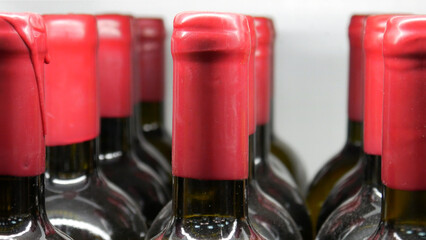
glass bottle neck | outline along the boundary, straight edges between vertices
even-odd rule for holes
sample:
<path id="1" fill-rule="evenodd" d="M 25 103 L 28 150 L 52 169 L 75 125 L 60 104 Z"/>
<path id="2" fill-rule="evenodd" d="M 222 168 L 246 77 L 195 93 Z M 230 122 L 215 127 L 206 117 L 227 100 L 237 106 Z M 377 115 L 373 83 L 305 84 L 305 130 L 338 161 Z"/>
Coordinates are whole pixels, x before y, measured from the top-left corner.
<path id="1" fill-rule="evenodd" d="M 11 219 L 17 221 L 23 221 L 26 219 L 40 219 L 45 212 L 44 199 L 44 174 L 36 176 L 30 177 L 0 176 L 0 218 L 1 228 L 5 227 L 4 224 L 11 223 Z"/>
<path id="2" fill-rule="evenodd" d="M 250 135 L 249 136 L 249 142 L 248 140 L 249 146 L 249 181 L 252 181 L 254 178 L 255 180 L 255 156 L 256 148 L 255 144 L 256 132 Z"/>
<path id="3" fill-rule="evenodd" d="M 88 141 L 68 145 L 47 147 L 46 154 L 46 177 L 54 183 L 68 180 L 72 180 L 74 181 L 78 179 L 82 180 L 86 177 L 90 175 L 95 171 L 98 154 L 98 139 L 93 139 Z"/>
<path id="4" fill-rule="evenodd" d="M 257 125 L 256 129 L 255 138 L 255 151 L 256 161 L 263 161 L 266 159 L 268 154 L 270 150 L 270 143 L 271 139 L 270 138 L 271 134 L 270 130 L 270 125 L 268 122 L 267 124 L 261 125 Z"/>
<path id="5" fill-rule="evenodd" d="M 381 172 L 381 156 L 377 155 L 374 155 L 364 154 L 362 160 L 365 167 L 363 180 L 363 184 L 367 184 L 377 188 L 382 191 Z"/>
<path id="6" fill-rule="evenodd" d="M 347 144 L 358 146 L 362 146 L 363 142 L 363 123 L 350 120 L 348 122 L 348 129 L 347 140 Z"/>
<path id="7" fill-rule="evenodd" d="M 118 157 L 126 154 L 130 151 L 131 147 L 131 140 L 132 136 L 131 125 L 131 117 L 126 117 L 124 118 L 101 118 L 100 148 L 100 159 L 109 159 Z"/>
<path id="8" fill-rule="evenodd" d="M 138 118 L 137 122 L 139 126 L 138 132 L 141 133 L 154 131 L 162 128 L 164 122 L 163 117 L 164 115 L 163 102 L 141 102 L 137 104 L 138 112 Z"/>
<path id="9" fill-rule="evenodd" d="M 187 218 L 203 216 L 228 217 L 239 219 L 246 218 L 248 210 L 247 199 L 247 179 L 239 180 L 202 180 L 178 177 L 174 176 L 173 181 L 173 212 L 175 217 L 183 219 Z"/>
<path id="10" fill-rule="evenodd" d="M 417 225 L 422 224 L 426 227 L 425 217 L 426 215 L 426 191 L 412 191 L 398 190 L 394 189 L 384 186 L 383 196 L 381 221 L 385 223 L 393 226 L 400 225 Z"/>

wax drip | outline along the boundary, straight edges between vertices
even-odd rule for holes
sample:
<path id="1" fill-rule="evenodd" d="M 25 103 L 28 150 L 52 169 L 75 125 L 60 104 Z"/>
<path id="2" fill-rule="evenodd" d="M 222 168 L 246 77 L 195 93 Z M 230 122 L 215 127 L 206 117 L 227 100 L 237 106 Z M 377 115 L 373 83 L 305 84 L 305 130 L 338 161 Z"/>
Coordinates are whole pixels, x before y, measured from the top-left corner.
<path id="1" fill-rule="evenodd" d="M 47 52 L 46 37 L 46 31 L 43 19 L 40 15 L 31 13 L 0 13 L 0 17 L 10 24 L 15 30 L 28 48 L 36 79 L 37 86 L 39 94 L 39 102 L 42 118 L 43 134 L 46 135 L 45 117 L 44 100 L 44 89 L 43 66 L 43 62 L 47 64 L 51 60 Z"/>

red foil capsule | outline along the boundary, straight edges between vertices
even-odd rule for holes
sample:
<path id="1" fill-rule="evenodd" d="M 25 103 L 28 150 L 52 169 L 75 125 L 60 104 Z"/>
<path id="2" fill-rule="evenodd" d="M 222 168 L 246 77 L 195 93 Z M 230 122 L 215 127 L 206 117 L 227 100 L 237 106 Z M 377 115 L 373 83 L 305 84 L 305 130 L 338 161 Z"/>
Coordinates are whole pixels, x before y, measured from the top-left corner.
<path id="1" fill-rule="evenodd" d="M 0 73 L 1 77 L 0 84 L 0 131 L 1 135 L 0 142 L 0 175 L 16 176 L 20 177 L 41 175 L 45 170 L 45 150 L 43 120 L 44 102 L 44 62 L 47 62 L 46 37 L 45 25 L 40 15 L 28 13 L 0 13 Z"/>
<path id="2" fill-rule="evenodd" d="M 255 17 L 255 28 L 257 36 L 258 42 L 255 54 L 255 70 L 256 92 L 256 106 L 257 124 L 262 125 L 267 124 L 270 120 L 270 102 L 271 98 L 272 64 L 272 51 L 274 35 L 272 20 L 262 17 Z"/>
<path id="3" fill-rule="evenodd" d="M 256 88 L 255 75 L 255 53 L 257 46 L 257 39 L 256 35 L 254 19 L 252 16 L 246 15 L 249 25 L 251 44 L 249 62 L 248 76 L 249 86 L 249 111 L 248 109 L 249 115 L 249 135 L 255 134 L 256 128 L 256 115 L 257 111 L 256 106 L 256 93 L 255 86 Z"/>
<path id="4" fill-rule="evenodd" d="M 47 41 L 50 55 L 53 60 L 46 68 L 46 109 L 47 115 L 46 122 L 47 128 L 46 145 L 51 146 L 65 145 L 77 143 L 93 139 L 99 135 L 99 111 L 98 88 L 96 66 L 97 32 L 96 17 L 88 15 L 46 15 L 44 18 L 46 24 L 47 34 Z"/>
<path id="5" fill-rule="evenodd" d="M 131 115 L 133 107 L 132 98 L 132 66 L 133 62 L 132 53 L 132 42 L 131 25 L 132 17 L 128 16 L 110 14 L 112 15 L 100 15 L 96 16 L 97 22 L 99 40 L 98 59 L 98 72 L 100 81 L 101 117 L 107 117 L 114 118 L 127 117 Z"/>
<path id="6" fill-rule="evenodd" d="M 165 30 L 163 20 L 158 18 L 135 18 L 133 25 L 133 30 L 135 37 L 134 51 L 135 53 L 135 67 L 134 72 L 136 80 L 139 86 L 136 94 L 138 95 L 138 102 L 161 102 L 164 98 L 164 50 Z"/>
<path id="7" fill-rule="evenodd" d="M 363 122 L 363 100 L 364 78 L 364 64 L 363 41 L 364 29 L 365 25 L 366 15 L 354 15 L 351 19 L 349 27 L 350 56 L 349 77 L 349 88 L 348 111 L 348 116 L 350 120 L 359 122 Z"/>
<path id="8" fill-rule="evenodd" d="M 382 180 L 385 185 L 394 189 L 411 191 L 416 190 L 426 190 L 426 183 L 425 179 L 426 173 L 426 70 L 425 66 L 426 60 L 426 16 L 398 16 L 388 20 L 383 42 L 383 50 L 385 69 L 383 116 L 383 135 Z"/>
<path id="9" fill-rule="evenodd" d="M 364 151 L 369 154 L 376 155 L 381 155 L 382 151 L 382 142 L 383 96 L 384 73 L 383 46 L 383 37 L 387 20 L 394 15 L 377 15 L 375 16 L 369 16 L 366 21 L 364 39 L 365 67 L 365 84 L 364 104 L 365 102 L 364 113 Z"/>
<path id="10" fill-rule="evenodd" d="M 248 105 L 249 95 L 248 68 L 251 43 L 250 31 L 247 18 L 243 15 L 227 13 L 188 12 L 179 14 L 174 18 L 174 28 L 171 45 L 173 60 L 173 79 L 174 83 L 173 96 L 173 136 L 172 171 L 174 176 L 207 180 L 231 180 L 246 179 L 248 175 Z"/>

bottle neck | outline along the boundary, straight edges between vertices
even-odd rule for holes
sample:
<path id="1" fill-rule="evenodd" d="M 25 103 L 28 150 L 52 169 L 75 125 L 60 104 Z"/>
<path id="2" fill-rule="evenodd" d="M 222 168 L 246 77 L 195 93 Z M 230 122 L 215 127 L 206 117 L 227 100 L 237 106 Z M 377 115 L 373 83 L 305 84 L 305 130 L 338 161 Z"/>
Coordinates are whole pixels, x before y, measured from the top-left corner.
<path id="1" fill-rule="evenodd" d="M 256 130 L 255 139 L 255 148 L 256 164 L 258 164 L 258 160 L 262 162 L 266 159 L 268 154 L 270 150 L 270 144 L 271 138 L 270 140 L 271 132 L 270 125 L 268 122 L 267 124 L 261 125 L 257 125 Z"/>
<path id="2" fill-rule="evenodd" d="M 398 190 L 394 189 L 384 186 L 382 208 L 382 212 L 381 221 L 392 226 L 403 225 L 408 226 L 406 225 L 421 224 L 426 225 L 425 221 L 426 211 L 426 191 L 414 191 Z"/>
<path id="3" fill-rule="evenodd" d="M 256 148 L 255 144 L 256 132 L 254 133 L 249 135 L 249 173 L 249 181 L 252 181 L 254 178 L 255 180 L 255 156 Z"/>
<path id="4" fill-rule="evenodd" d="M 84 142 L 61 146 L 55 146 L 47 147 L 46 152 L 46 176 L 49 182 L 55 183 L 68 182 L 71 180 L 76 183 L 76 179 L 84 180 L 95 171 L 98 152 L 98 139 L 92 139 Z"/>
<path id="5" fill-rule="evenodd" d="M 363 143 L 363 123 L 350 120 L 349 119 L 348 125 L 347 144 L 361 147 Z"/>
<path id="6" fill-rule="evenodd" d="M 16 223 L 30 219 L 37 219 L 43 218 L 43 214 L 45 213 L 44 198 L 44 174 L 36 176 L 30 177 L 0 176 L 0 218 L 1 228 L 5 227 L 5 224 L 14 224 L 12 221 Z"/>
<path id="7" fill-rule="evenodd" d="M 100 160 L 106 160 L 118 157 L 126 154 L 130 151 L 131 147 L 131 139 L 132 135 L 131 126 L 131 117 L 126 117 L 124 118 L 101 118 L 100 148 Z"/>
<path id="8" fill-rule="evenodd" d="M 160 129 L 163 128 L 164 124 L 163 116 L 164 116 L 163 102 L 141 102 L 137 104 L 139 118 L 137 122 L 138 122 L 139 127 L 138 132 L 141 133 L 155 131 Z"/>
<path id="9" fill-rule="evenodd" d="M 382 187 L 381 176 L 381 156 L 377 155 L 374 155 L 364 154 L 362 160 L 365 167 L 363 180 L 363 184 L 367 184 L 377 188 L 381 191 L 383 186 Z"/>
<path id="10" fill-rule="evenodd" d="M 247 179 L 239 180 L 202 180 L 178 177 L 174 176 L 173 183 L 173 212 L 175 217 L 183 219 L 187 218 L 203 216 L 228 217 L 239 219 L 246 218 L 248 213 L 247 196 Z"/>

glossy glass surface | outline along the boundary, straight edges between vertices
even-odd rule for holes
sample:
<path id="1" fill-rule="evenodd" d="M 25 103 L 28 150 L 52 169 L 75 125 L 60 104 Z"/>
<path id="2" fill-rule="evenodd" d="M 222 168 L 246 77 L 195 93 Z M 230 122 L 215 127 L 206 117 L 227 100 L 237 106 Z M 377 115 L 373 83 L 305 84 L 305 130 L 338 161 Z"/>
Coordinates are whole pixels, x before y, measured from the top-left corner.
<path id="1" fill-rule="evenodd" d="M 252 225 L 248 217 L 247 198 L 247 180 L 202 180 L 174 177 L 174 199 L 171 205 L 172 209 L 172 217 L 168 218 L 165 228 L 156 235 L 146 239 L 273 239 L 269 232 L 261 225 Z"/>
<path id="2" fill-rule="evenodd" d="M 284 172 L 277 173 L 277 168 L 272 164 L 277 164 L 278 160 L 271 164 L 272 157 L 267 149 L 269 149 L 269 125 L 264 125 L 262 126 L 258 126 L 256 130 L 256 156 L 254 162 L 254 177 L 262 190 L 268 195 L 270 196 L 285 208 L 289 213 L 295 222 L 304 240 L 305 239 L 312 239 L 312 228 L 309 214 L 304 199 L 289 175 L 285 176 Z"/>
<path id="3" fill-rule="evenodd" d="M 368 238 L 370 240 L 398 240 L 402 239 L 417 240 L 422 240 L 426 239 L 426 191 L 407 191 L 394 189 L 384 186 L 381 219 L 378 228 L 373 235 Z"/>
<path id="4" fill-rule="evenodd" d="M 326 199 L 321 208 L 317 223 L 317 232 L 320 229 L 330 214 L 344 202 L 356 194 L 360 189 L 362 187 L 364 174 L 366 165 L 366 160 L 362 160 L 357 163 L 355 167 L 353 168 L 340 179 L 335 185 Z M 369 158 L 363 152 L 360 159 Z"/>
<path id="5" fill-rule="evenodd" d="M 317 229 L 316 225 L 321 207 L 336 183 L 357 164 L 363 151 L 362 150 L 362 134 L 363 132 L 362 123 L 358 122 L 349 121 L 347 142 L 342 150 L 334 157 L 325 164 L 315 176 L 310 185 L 307 192 L 306 199 L 311 216 L 313 229 Z"/>
<path id="6" fill-rule="evenodd" d="M 31 240 L 72 240 L 52 225 L 47 217 L 45 210 L 44 185 L 44 175 L 38 175 L 40 176 L 28 177 L 0 176 L 0 239 Z"/>
<path id="7" fill-rule="evenodd" d="M 134 113 L 133 117 L 134 125 L 134 134 L 132 134 L 132 138 L 134 144 L 132 149 L 138 158 L 141 160 L 152 169 L 153 169 L 162 182 L 171 196 L 172 185 L 171 184 L 171 138 L 163 127 L 163 112 L 162 103 L 158 102 L 150 103 L 142 102 L 134 106 Z"/>
<path id="8" fill-rule="evenodd" d="M 81 143 L 63 146 L 47 147 L 46 199 L 47 211 L 52 224 L 68 234 L 75 239 L 100 239 L 104 240 L 123 239 L 143 239 L 147 231 L 144 218 L 135 202 L 126 194 L 120 189 L 108 181 L 101 172 L 98 171 L 95 161 L 97 156 L 96 144 L 97 140 L 92 140 Z"/>
<path id="9" fill-rule="evenodd" d="M 161 181 L 152 169 L 141 161 L 131 150 L 130 125 L 130 118 L 101 118 L 101 125 L 100 162 L 103 173 L 114 183 L 132 197 L 141 209 L 143 214 L 146 218 L 148 226 L 170 198 Z"/>
<path id="10" fill-rule="evenodd" d="M 372 235 L 376 229 L 380 221 L 381 211 L 382 197 L 381 170 L 381 160 L 380 156 L 366 155 L 362 162 L 366 166 L 361 188 L 354 196 L 350 198 L 336 209 L 325 222 L 318 234 L 316 238 L 317 240 L 324 239 L 349 239 L 353 240 L 364 239 Z"/>

